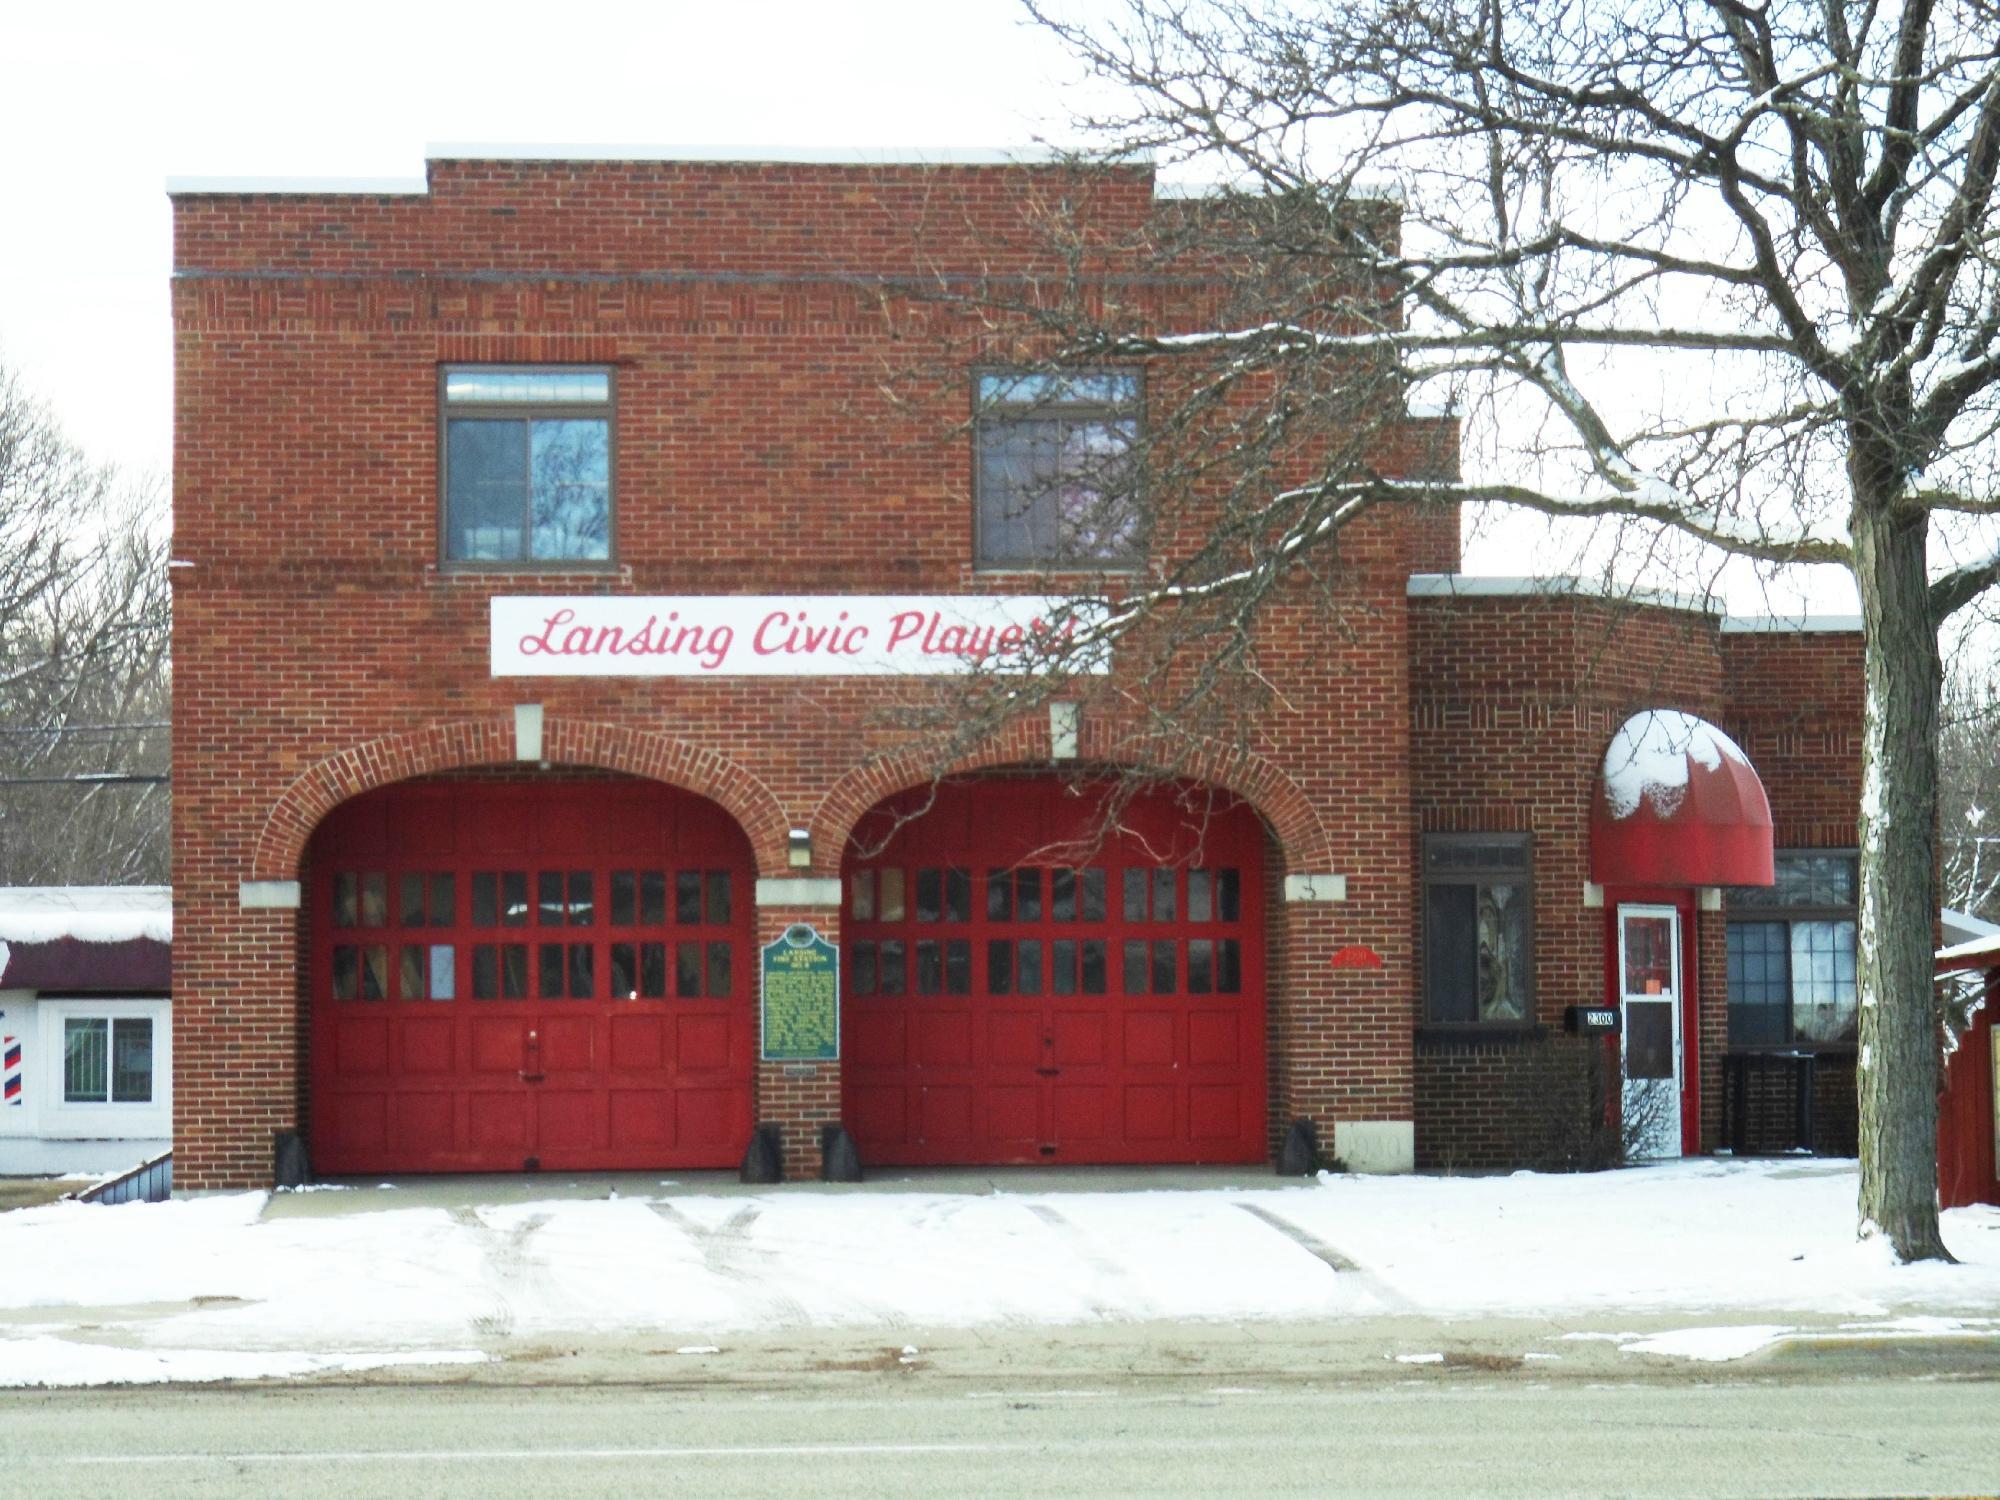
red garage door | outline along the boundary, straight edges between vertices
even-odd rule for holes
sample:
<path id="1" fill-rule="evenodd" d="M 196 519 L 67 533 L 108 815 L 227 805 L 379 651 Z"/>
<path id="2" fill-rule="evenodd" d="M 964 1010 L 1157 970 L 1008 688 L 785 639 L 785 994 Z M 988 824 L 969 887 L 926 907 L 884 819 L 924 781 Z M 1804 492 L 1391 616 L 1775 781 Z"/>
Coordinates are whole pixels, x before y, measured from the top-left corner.
<path id="1" fill-rule="evenodd" d="M 738 827 L 715 804 L 650 782 L 412 783 L 374 792 L 336 809 L 315 836 L 310 856 L 311 1145 L 315 1169 L 329 1173 L 730 1166 L 740 1158 L 751 1128 L 753 910 L 750 848 Z"/>
<path id="2" fill-rule="evenodd" d="M 864 1160 L 886 1164 L 1262 1161 L 1267 1155 L 1261 825 L 1245 805 L 1201 790 L 1151 794 L 1119 814 L 1117 832 L 1098 838 L 1100 799 L 1052 781 L 997 780 L 956 785 L 891 803 L 862 825 L 846 871 L 844 1113 Z"/>

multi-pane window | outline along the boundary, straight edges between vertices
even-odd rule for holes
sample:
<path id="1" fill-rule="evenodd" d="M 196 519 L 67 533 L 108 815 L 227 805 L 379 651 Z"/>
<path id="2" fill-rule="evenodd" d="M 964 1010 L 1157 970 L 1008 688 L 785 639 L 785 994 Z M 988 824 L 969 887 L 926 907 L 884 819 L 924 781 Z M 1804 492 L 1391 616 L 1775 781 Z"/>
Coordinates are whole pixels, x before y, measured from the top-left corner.
<path id="1" fill-rule="evenodd" d="M 1532 1015 L 1532 893 L 1530 847 L 1528 835 L 1429 835 L 1424 842 L 1424 967 L 1425 1019 L 1432 1024 L 1525 1024 Z"/>
<path id="2" fill-rule="evenodd" d="M 1852 1043 L 1859 1029 L 1856 948 L 1857 862 L 1851 853 L 1780 854 L 1775 861 L 1775 885 L 1732 889 L 1727 934 L 1727 966 L 1730 1042 L 1742 1046 Z"/>
<path id="3" fill-rule="evenodd" d="M 146 1017 L 71 1016 L 64 1019 L 63 1099 L 68 1104 L 111 1103 L 151 1103 L 154 1096 L 153 1018 Z"/>
<path id="4" fill-rule="evenodd" d="M 445 369 L 442 375 L 444 558 L 456 563 L 604 562 L 611 557 L 611 376 L 607 370 L 582 368 L 454 368 Z"/>
<path id="5" fill-rule="evenodd" d="M 1141 996 L 1239 994 L 1243 988 L 1242 873 L 1235 868 L 1019 866 L 969 870 L 961 867 L 876 868 L 854 871 L 848 880 L 848 993 L 858 999 L 879 996 Z"/>
<path id="6" fill-rule="evenodd" d="M 1139 433 L 1140 381 L 1134 372 L 1043 374 L 997 372 L 978 376 L 976 397 L 977 497 L 977 563 L 984 567 L 1125 567 L 1137 562 L 1144 543 L 1135 454 Z"/>
<path id="7" fill-rule="evenodd" d="M 732 874 L 728 869 L 562 868 L 336 872 L 330 878 L 330 990 L 337 1001 L 649 1000 L 729 997 L 734 993 L 737 901 Z"/>

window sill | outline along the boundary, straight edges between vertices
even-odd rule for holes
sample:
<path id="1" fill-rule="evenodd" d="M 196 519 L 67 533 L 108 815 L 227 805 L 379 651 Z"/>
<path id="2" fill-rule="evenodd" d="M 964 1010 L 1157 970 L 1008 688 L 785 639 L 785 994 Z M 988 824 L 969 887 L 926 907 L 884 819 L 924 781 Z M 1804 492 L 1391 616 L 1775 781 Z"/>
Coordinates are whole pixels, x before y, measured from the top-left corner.
<path id="1" fill-rule="evenodd" d="M 545 580 L 569 577 L 599 581 L 610 580 L 630 582 L 631 566 L 620 561 L 603 562 L 430 562 L 425 566 L 426 582 L 449 583 L 490 583 L 512 579 Z"/>
<path id="2" fill-rule="evenodd" d="M 1129 577 L 1140 575 L 1145 565 L 1143 558 L 1119 562 L 1070 562 L 1026 561 L 1011 563 L 973 563 L 972 568 L 973 575 L 981 578 L 1010 577 L 1033 579 L 1052 577 L 1089 577 L 1106 576 Z"/>

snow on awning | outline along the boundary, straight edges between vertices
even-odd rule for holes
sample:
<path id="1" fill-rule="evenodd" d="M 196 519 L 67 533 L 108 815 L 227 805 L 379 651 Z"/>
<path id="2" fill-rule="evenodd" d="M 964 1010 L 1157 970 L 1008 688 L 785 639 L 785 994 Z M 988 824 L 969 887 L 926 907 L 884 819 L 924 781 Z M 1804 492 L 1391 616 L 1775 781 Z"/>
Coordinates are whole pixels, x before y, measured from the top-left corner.
<path id="1" fill-rule="evenodd" d="M 1767 796 L 1747 756 L 1728 735 L 1699 716 L 1676 710 L 1650 709 L 1631 716 L 1614 735 L 1604 755 L 1599 789 L 1592 808 L 1591 879 L 1598 884 L 1684 886 L 1773 885 L 1773 823 Z"/>
<path id="2" fill-rule="evenodd" d="M 1955 970 L 1985 968 L 2000 968 L 2000 935 L 1986 935 L 1938 949 L 1934 956 L 1937 971 L 1941 973 Z"/>
<path id="3" fill-rule="evenodd" d="M 164 886 L 0 886 L 0 986 L 30 989 L 165 989 L 169 983 L 172 916 L 171 889 Z"/>

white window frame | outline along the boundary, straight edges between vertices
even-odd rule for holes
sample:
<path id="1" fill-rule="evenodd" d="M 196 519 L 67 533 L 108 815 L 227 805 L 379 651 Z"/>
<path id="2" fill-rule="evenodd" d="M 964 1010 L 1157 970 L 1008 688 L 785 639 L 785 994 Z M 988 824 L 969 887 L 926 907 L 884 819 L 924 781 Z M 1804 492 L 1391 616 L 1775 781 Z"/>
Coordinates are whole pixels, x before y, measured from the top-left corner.
<path id="1" fill-rule="evenodd" d="M 31 1063 L 39 1090 L 40 1133 L 43 1137 L 76 1139 L 126 1137 L 165 1139 L 171 1135 L 173 1059 L 172 1052 L 171 1001 L 163 997 L 131 998 L 81 996 L 40 1000 L 40 1063 Z M 148 1018 L 153 1022 L 153 1099 L 145 1102 L 73 1103 L 64 1098 L 65 1024 L 72 1019 L 123 1019 Z"/>

